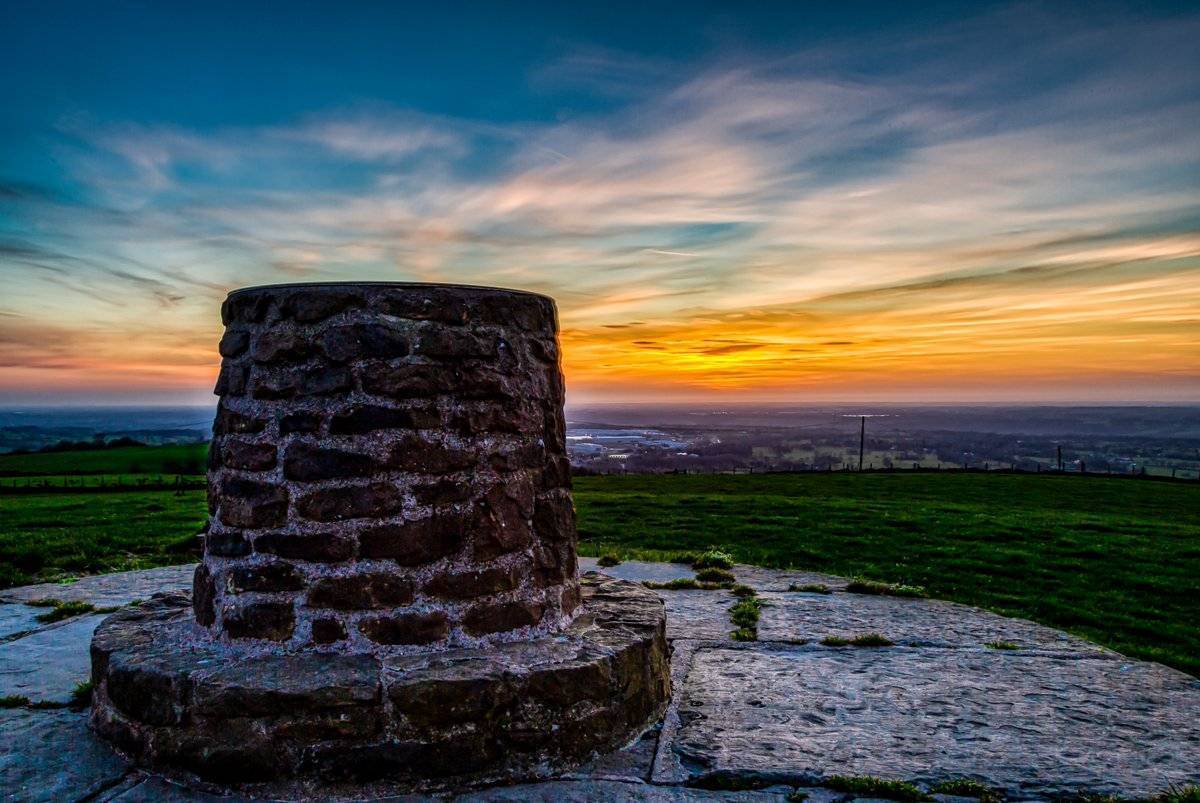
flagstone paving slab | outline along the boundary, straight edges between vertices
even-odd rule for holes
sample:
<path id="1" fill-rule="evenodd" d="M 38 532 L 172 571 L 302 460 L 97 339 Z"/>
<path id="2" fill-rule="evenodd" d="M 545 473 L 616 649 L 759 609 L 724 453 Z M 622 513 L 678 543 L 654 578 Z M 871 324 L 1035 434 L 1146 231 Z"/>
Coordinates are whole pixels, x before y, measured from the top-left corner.
<path id="1" fill-rule="evenodd" d="M 37 620 L 38 615 L 46 613 L 46 609 L 17 603 L 0 603 L 0 642 L 7 641 L 42 627 L 42 623 Z"/>
<path id="2" fill-rule="evenodd" d="M 13 696 L 25 697 L 34 702 L 69 703 L 76 686 L 89 679 L 91 670 L 89 646 L 93 631 L 106 616 L 90 615 L 73 618 L 36 631 L 23 637 L 0 644 L 0 697 Z"/>
<path id="3" fill-rule="evenodd" d="M 157 592 L 191 587 L 195 564 L 183 565 L 84 577 L 72 583 L 47 583 L 0 590 L 0 602 L 26 602 L 51 599 L 62 601 L 77 601 L 88 602 L 98 608 L 117 607 L 124 606 L 137 599 L 145 599 Z"/>
<path id="4" fill-rule="evenodd" d="M 125 762 L 106 745 L 95 738 L 87 728 L 85 713 L 67 710 L 40 710 L 8 709 L 0 712 L 0 791 L 5 800 L 34 802 L 77 800 L 99 792 L 120 781 L 128 770 Z"/>
<path id="5" fill-rule="evenodd" d="M 852 637 L 868 633 L 878 633 L 898 644 L 917 646 L 982 647 L 989 643 L 1008 642 L 1021 648 L 1112 655 L 1117 654 L 1082 639 L 1024 620 L 1007 618 L 984 610 L 945 601 L 843 593 L 765 593 L 760 597 L 766 605 L 761 611 L 758 632 L 760 641 L 819 641 L 827 636 Z"/>
<path id="6" fill-rule="evenodd" d="M 680 726 L 670 749 L 678 758 L 676 774 L 655 781 L 689 782 L 712 773 L 816 783 L 832 775 L 869 775 L 928 784 L 966 776 L 1020 798 L 1088 793 L 1139 797 L 1200 780 L 1200 681 L 1157 664 L 1077 655 L 1024 654 L 981 649 L 703 647 L 694 654 L 685 686 L 677 692 Z"/>

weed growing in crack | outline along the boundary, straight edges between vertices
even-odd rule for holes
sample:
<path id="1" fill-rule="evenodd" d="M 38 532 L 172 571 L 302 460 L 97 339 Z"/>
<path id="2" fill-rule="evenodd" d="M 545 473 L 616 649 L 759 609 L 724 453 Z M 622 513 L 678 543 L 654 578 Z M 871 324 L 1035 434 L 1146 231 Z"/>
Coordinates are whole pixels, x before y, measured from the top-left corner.
<path id="1" fill-rule="evenodd" d="M 831 594 L 832 592 L 826 584 L 790 584 L 788 588 L 788 592 L 798 592 L 824 594 Z"/>
<path id="2" fill-rule="evenodd" d="M 887 647 L 894 646 L 894 642 L 879 633 L 868 633 L 849 638 L 834 636 L 828 636 L 821 640 L 820 644 L 831 647 L 851 646 L 856 647 Z"/>
<path id="3" fill-rule="evenodd" d="M 966 797 L 975 797 L 982 803 L 999 803 L 1003 798 L 1002 794 L 982 783 L 971 779 L 952 779 L 940 782 L 930 789 L 930 793 Z"/>
<path id="4" fill-rule="evenodd" d="M 757 626 L 760 616 L 760 612 L 763 605 L 762 601 L 755 596 L 742 598 L 730 608 L 730 620 L 738 628 L 730 633 L 731 638 L 736 641 L 757 641 Z"/>
<path id="5" fill-rule="evenodd" d="M 658 590 L 721 590 L 730 588 L 731 583 L 715 583 L 699 582 L 694 578 L 677 578 L 668 582 L 643 581 L 642 585 L 647 588 Z"/>
<path id="6" fill-rule="evenodd" d="M 69 707 L 77 709 L 84 709 L 90 705 L 93 689 L 93 684 L 91 680 L 87 680 L 77 684 L 73 689 L 70 702 Z"/>
<path id="7" fill-rule="evenodd" d="M 725 569 L 709 567 L 698 570 L 695 575 L 697 580 L 703 582 L 726 583 L 733 584 L 736 580 L 735 574 Z"/>
<path id="8" fill-rule="evenodd" d="M 852 593 L 914 598 L 927 596 L 925 590 L 922 586 L 889 583 L 871 580 L 861 577 L 855 577 L 847 585 L 845 591 Z"/>
<path id="9" fill-rule="evenodd" d="M 1016 650 L 1020 649 L 1020 645 L 1010 641 L 997 640 L 985 643 L 986 647 L 997 650 Z"/>
<path id="10" fill-rule="evenodd" d="M 618 556 L 612 553 L 606 553 L 598 558 L 597 562 L 597 566 L 602 567 L 612 567 L 618 565 L 622 562 Z"/>
<path id="11" fill-rule="evenodd" d="M 50 601 L 50 605 L 40 605 L 44 607 L 51 607 L 49 611 L 36 617 L 37 621 L 44 623 L 53 623 L 84 614 L 93 612 L 97 610 L 92 604 L 81 601 L 60 602 L 56 600 Z"/>

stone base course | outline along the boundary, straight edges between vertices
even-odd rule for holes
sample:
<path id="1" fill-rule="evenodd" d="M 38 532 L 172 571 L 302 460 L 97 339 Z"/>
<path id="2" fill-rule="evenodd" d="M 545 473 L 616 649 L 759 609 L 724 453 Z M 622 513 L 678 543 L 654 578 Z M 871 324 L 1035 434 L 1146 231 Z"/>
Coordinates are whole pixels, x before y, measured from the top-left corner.
<path id="1" fill-rule="evenodd" d="M 210 783 L 256 789 L 256 785 L 295 779 L 300 785 L 261 788 L 263 792 L 382 783 L 402 789 L 437 789 L 500 780 L 538 778 L 559 773 L 633 739 L 660 717 L 671 692 L 663 605 L 657 596 L 638 585 L 590 574 L 582 578 L 583 605 L 571 626 L 560 634 L 476 648 L 391 656 L 313 652 L 236 655 L 228 645 L 191 640 L 196 626 L 187 594 L 163 595 L 106 619 L 92 640 L 92 726 L 139 764 L 168 768 Z"/>

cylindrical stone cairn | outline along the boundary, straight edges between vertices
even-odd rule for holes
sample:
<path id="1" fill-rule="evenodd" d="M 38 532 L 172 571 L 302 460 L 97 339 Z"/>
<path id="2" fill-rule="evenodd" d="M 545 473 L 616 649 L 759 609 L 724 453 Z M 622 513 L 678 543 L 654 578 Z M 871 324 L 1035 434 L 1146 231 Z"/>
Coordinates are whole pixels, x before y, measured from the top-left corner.
<path id="1" fill-rule="evenodd" d="M 526 637 L 564 628 L 579 602 L 574 514 L 570 492 L 555 306 L 550 298 L 517 291 L 444 285 L 369 283 L 261 287 L 232 292 L 223 306 L 222 366 L 215 392 L 219 397 L 208 474 L 210 520 L 202 563 L 195 573 L 193 601 L 197 622 L 218 639 L 288 650 L 302 648 L 353 652 L 416 651 Z"/>

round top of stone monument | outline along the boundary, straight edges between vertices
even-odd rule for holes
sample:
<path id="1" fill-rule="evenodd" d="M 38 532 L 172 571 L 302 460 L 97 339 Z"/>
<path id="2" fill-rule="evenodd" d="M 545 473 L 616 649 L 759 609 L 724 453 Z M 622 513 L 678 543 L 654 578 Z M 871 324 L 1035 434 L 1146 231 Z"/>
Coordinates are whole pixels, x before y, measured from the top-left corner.
<path id="1" fill-rule="evenodd" d="M 360 289 L 381 289 L 423 291 L 460 291 L 469 294 L 475 292 L 494 294 L 509 294 L 539 298 L 553 303 L 553 299 L 547 295 L 526 290 L 491 286 L 454 283 L 386 281 L 335 281 L 333 282 L 304 282 L 258 285 L 239 288 L 229 291 L 229 297 L 260 292 L 274 292 L 294 290 L 312 291 L 317 292 L 324 290 L 337 291 Z"/>

